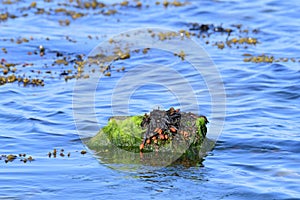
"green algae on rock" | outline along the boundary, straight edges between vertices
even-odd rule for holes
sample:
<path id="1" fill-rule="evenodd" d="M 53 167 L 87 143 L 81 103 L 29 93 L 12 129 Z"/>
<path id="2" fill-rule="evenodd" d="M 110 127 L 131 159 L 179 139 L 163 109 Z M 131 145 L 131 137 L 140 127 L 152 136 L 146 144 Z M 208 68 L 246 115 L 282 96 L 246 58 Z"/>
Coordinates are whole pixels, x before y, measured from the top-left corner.
<path id="1" fill-rule="evenodd" d="M 205 116 L 199 116 L 193 113 L 181 112 L 180 126 L 175 134 L 168 130 L 166 128 L 163 134 L 168 134 L 168 137 L 162 139 L 157 135 L 153 134 L 149 135 L 150 143 L 146 143 L 144 149 L 140 150 L 140 145 L 143 141 L 146 132 L 149 127 L 143 125 L 142 121 L 145 121 L 145 116 L 150 116 L 155 114 L 158 116 L 163 116 L 166 111 L 160 110 L 153 110 L 150 115 L 124 116 L 118 116 L 112 117 L 108 120 L 108 124 L 101 129 L 96 136 L 86 140 L 85 142 L 89 148 L 95 152 L 95 156 L 100 158 L 101 162 L 106 163 L 111 166 L 114 167 L 119 164 L 127 164 L 131 166 L 144 165 L 157 166 L 178 165 L 182 165 L 187 167 L 201 165 L 203 158 L 214 146 L 214 141 L 209 139 L 206 137 L 207 129 L 206 125 L 208 122 Z M 158 120 L 154 116 L 151 120 Z"/>
<path id="2" fill-rule="evenodd" d="M 140 126 L 144 116 L 133 116 L 129 117 L 123 116 L 117 116 L 109 119 L 108 124 L 100 130 L 98 134 L 89 140 L 88 143 L 89 148 L 94 149 L 98 147 L 105 147 L 109 146 L 113 144 L 121 148 L 128 148 L 132 149 L 136 148 L 137 149 L 140 144 L 142 140 L 142 135 L 145 130 Z"/>
<path id="3" fill-rule="evenodd" d="M 147 130 L 147 127 L 141 125 L 145 116 L 139 115 L 135 116 L 116 116 L 109 119 L 108 124 L 101 129 L 96 136 L 90 139 L 87 143 L 88 147 L 93 150 L 96 150 L 100 148 L 106 148 L 112 145 L 119 148 L 129 151 L 135 152 L 139 152 L 139 147 L 143 140 L 143 136 Z M 151 141 L 145 145 L 145 152 L 158 151 L 173 151 L 179 148 L 181 149 L 188 149 L 192 146 L 197 146 L 201 145 L 206 135 L 207 129 L 206 125 L 208 122 L 205 116 L 198 116 L 192 113 L 182 112 L 179 127 L 176 133 L 167 130 L 163 133 L 168 136 L 162 139 L 155 135 L 151 135 L 151 138 L 145 138 Z M 153 113 L 162 112 L 158 115 L 165 111 L 155 110 L 150 113 L 150 118 Z M 155 120 L 159 121 L 159 119 L 151 119 Z"/>

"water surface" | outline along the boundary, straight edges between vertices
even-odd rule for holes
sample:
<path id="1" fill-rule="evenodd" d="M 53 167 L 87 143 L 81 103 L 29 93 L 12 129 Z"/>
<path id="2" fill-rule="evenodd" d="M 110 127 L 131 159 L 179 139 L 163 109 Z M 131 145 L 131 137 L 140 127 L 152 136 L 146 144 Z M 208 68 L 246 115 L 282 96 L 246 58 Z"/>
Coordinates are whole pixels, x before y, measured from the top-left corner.
<path id="1" fill-rule="evenodd" d="M 8 5 L 1 2 L 0 13 L 15 14 L 17 18 L 0 21 L 0 48 L 6 48 L 7 53 L 0 51 L 0 58 L 13 63 L 34 63 L 31 67 L 17 66 L 18 73 L 44 78 L 45 87 L 22 86 L 16 83 L 1 85 L 0 90 L 0 121 L 1 127 L 0 138 L 1 154 L 14 154 L 25 153 L 34 157 L 35 161 L 24 163 L 18 160 L 7 163 L 0 161 L 0 197 L 5 199 L 134 199 L 300 199 L 299 187 L 300 173 L 299 166 L 300 140 L 299 133 L 300 109 L 299 105 L 300 93 L 299 43 L 300 39 L 300 8 L 297 1 L 286 2 L 277 0 L 259 1 L 206 1 L 191 1 L 187 6 L 165 8 L 150 1 L 142 1 L 142 8 L 116 6 L 117 14 L 109 15 L 96 14 L 98 10 L 85 10 L 86 16 L 74 20 L 63 14 L 54 12 L 53 9 L 63 6 L 54 1 L 49 3 L 37 1 L 37 6 L 53 13 L 36 15 L 37 8 L 28 8 L 32 1 L 23 1 Z M 130 166 L 123 165 L 124 171 L 116 170 L 95 157 L 91 151 L 84 155 L 77 151 L 87 148 L 81 142 L 74 120 L 72 99 L 76 80 L 65 81 L 59 74 L 69 67 L 51 65 L 56 59 L 56 50 L 72 57 L 80 54 L 87 55 L 98 44 L 121 32 L 132 28 L 151 27 L 160 27 L 175 30 L 188 29 L 190 23 L 195 23 L 228 26 L 235 24 L 241 24 L 249 30 L 258 29 L 259 33 L 250 35 L 256 37 L 260 43 L 248 48 L 229 48 L 219 49 L 211 43 L 206 46 L 205 39 L 194 37 L 193 39 L 204 48 L 220 71 L 226 92 L 226 112 L 225 125 L 213 151 L 209 153 L 201 165 L 188 168 L 182 165 L 160 168 L 146 166 L 136 171 L 126 171 Z M 135 65 L 148 63 L 173 66 L 179 71 L 185 71 L 191 82 L 201 85 L 197 88 L 199 101 L 198 107 L 201 113 L 210 117 L 212 113 L 208 90 L 201 78 L 187 71 L 189 64 L 166 53 L 154 51 L 145 58 L 141 53 L 124 62 L 129 69 Z M 166 107 L 179 105 L 175 96 L 171 93 L 161 98 L 161 94 L 169 91 L 157 83 L 139 89 L 131 96 L 129 113 L 143 113 L 156 106 Z M 105 98 L 111 94 L 112 87 L 126 72 L 119 72 L 103 78 L 103 84 L 98 87 L 96 98 L 97 126 L 84 127 L 87 135 L 94 135 L 110 116 L 109 99 Z M 295 58 L 296 62 L 257 63 L 243 62 L 243 53 L 256 55 L 267 54 L 277 57 Z M 70 157 L 48 158 L 47 153 L 54 148 L 61 149 L 71 153 Z M 28 55 L 28 52 L 39 51 L 40 44 L 45 47 L 46 54 L 42 57 L 38 54 Z M 70 19 L 70 26 L 60 26 L 58 20 Z M 17 39 L 31 37 L 31 41 L 16 44 Z M 52 74 L 43 73 L 40 75 L 30 70 L 52 71 Z M 210 40 L 218 40 L 223 35 L 212 35 Z M 89 115 L 84 120 L 89 120 Z"/>

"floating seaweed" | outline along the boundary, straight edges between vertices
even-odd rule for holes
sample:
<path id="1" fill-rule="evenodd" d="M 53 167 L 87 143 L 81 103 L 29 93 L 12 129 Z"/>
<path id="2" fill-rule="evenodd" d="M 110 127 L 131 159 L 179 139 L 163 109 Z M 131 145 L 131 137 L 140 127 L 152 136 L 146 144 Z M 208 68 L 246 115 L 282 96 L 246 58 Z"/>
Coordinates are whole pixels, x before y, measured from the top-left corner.
<path id="1" fill-rule="evenodd" d="M 4 160 L 5 163 L 12 162 L 18 160 L 24 163 L 36 161 L 36 159 L 32 156 L 26 156 L 28 155 L 24 153 L 20 153 L 18 154 L 7 154 L 9 155 L 4 154 L 0 155 L 0 160 Z M 64 149 L 61 149 L 59 153 L 55 147 L 53 150 L 48 152 L 48 154 L 46 154 L 48 158 L 64 158 L 65 156 L 69 158 L 70 156 L 71 158 L 71 152 L 66 153 L 68 154 L 63 153 L 65 152 Z M 80 151 L 74 151 L 76 152 L 80 152 L 81 155 L 83 155 L 87 153 L 87 151 L 86 150 L 82 150 Z"/>
<path id="2" fill-rule="evenodd" d="M 297 61 L 296 58 L 281 57 L 277 58 L 275 56 L 271 55 L 267 55 L 263 54 L 255 56 L 254 56 L 250 54 L 243 54 L 244 58 L 243 61 L 246 62 L 261 63 L 265 63 L 282 62 L 295 62 Z M 300 60 L 299 61 L 300 63 Z"/>
<path id="3" fill-rule="evenodd" d="M 16 155 L 14 154 L 10 154 L 6 155 L 4 154 L 0 156 L 0 160 L 4 160 L 5 163 L 12 162 L 18 159 L 19 159 L 19 161 L 26 163 L 27 163 L 27 161 L 31 162 L 35 160 L 32 156 L 30 156 L 26 157 L 26 154 L 20 154 Z"/>
<path id="4" fill-rule="evenodd" d="M 184 60 L 186 55 L 185 52 L 181 50 L 179 53 L 174 53 L 174 55 L 179 57 L 180 59 L 181 57 L 182 62 Z"/>
<path id="5" fill-rule="evenodd" d="M 52 61 L 51 67 L 48 63 L 41 67 L 45 70 L 37 69 L 37 64 L 33 63 L 12 63 L 0 61 L 0 85 L 11 83 L 17 83 L 24 86 L 45 86 L 44 80 L 56 78 L 67 81 L 81 78 L 86 79 L 90 77 L 92 73 L 101 73 L 108 78 L 116 72 L 124 72 L 126 67 L 114 66 L 114 62 L 118 62 L 132 58 L 134 54 L 142 53 L 147 54 L 150 49 L 131 49 L 129 44 L 121 44 L 113 38 L 109 39 L 110 47 L 115 50 L 113 55 L 107 55 L 106 52 L 101 52 L 101 60 L 104 64 L 97 63 L 100 57 L 96 58 L 87 58 L 83 55 L 78 55 L 73 52 L 67 52 L 46 48 L 46 42 L 51 39 L 46 36 L 42 40 L 41 45 L 33 47 L 30 43 L 34 43 L 37 39 L 30 36 L 20 36 L 16 38 L 2 38 L 2 40 L 31 48 L 26 54 L 33 57 L 36 55 Z M 10 6 L 19 2 L 19 1 L 6 0 L 1 2 L 4 8 L 0 12 L 0 24 L 10 19 L 25 17 L 33 13 L 36 15 L 55 15 L 59 16 L 58 23 L 66 28 L 75 20 L 89 16 L 100 15 L 107 16 L 120 13 L 123 14 L 125 9 L 138 9 L 141 13 L 145 7 L 156 6 L 164 8 L 186 6 L 189 2 L 174 0 L 169 1 L 165 0 L 145 3 L 139 0 L 133 1 L 122 1 L 115 3 L 104 3 L 94 0 L 87 1 L 81 0 L 63 2 L 45 1 L 43 6 L 36 1 L 27 4 L 20 4 L 19 12 L 15 14 L 10 13 Z M 182 40 L 188 38 L 199 38 L 204 44 L 214 46 L 219 49 L 232 51 L 241 48 L 252 48 L 260 44 L 260 41 L 256 35 L 259 33 L 259 29 L 251 29 L 242 24 L 236 24 L 228 25 L 191 22 L 177 31 L 156 32 L 150 29 L 147 30 L 150 36 L 160 41 L 177 40 Z M 244 62 L 259 63 L 286 62 L 294 62 L 299 61 L 299 58 L 291 58 L 281 57 L 277 58 L 269 53 L 267 55 L 245 56 L 241 58 Z M 0 53 L 5 56 L 13 51 L 8 47 L 2 47 Z M 185 52 L 179 50 L 173 55 L 185 60 Z M 71 43 L 78 43 L 77 39 L 67 35 L 63 38 Z M 89 40 L 99 39 L 98 35 L 88 35 Z M 98 67 L 90 68 L 91 64 Z M 127 37 L 134 37 L 130 35 L 123 35 Z M 48 3 L 49 6 L 44 6 Z"/>

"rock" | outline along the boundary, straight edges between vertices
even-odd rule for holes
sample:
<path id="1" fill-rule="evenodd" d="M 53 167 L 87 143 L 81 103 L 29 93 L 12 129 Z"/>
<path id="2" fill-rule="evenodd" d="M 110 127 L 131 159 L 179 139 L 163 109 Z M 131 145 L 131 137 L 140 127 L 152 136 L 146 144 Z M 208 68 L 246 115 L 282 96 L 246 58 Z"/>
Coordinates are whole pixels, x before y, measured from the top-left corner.
<path id="1" fill-rule="evenodd" d="M 193 165 L 200 162 L 207 150 L 211 150 L 214 144 L 214 142 L 206 138 L 207 129 L 206 125 L 208 122 L 205 116 L 201 116 L 188 112 L 180 112 L 181 116 L 179 126 L 176 132 L 174 133 L 169 130 L 163 132 L 169 136 L 163 139 L 156 137 L 156 142 L 152 139 L 153 135 L 150 136 L 151 143 L 145 145 L 142 154 L 140 151 L 140 146 L 144 139 L 146 131 L 155 128 L 141 123 L 145 120 L 145 116 L 140 115 L 136 116 L 116 116 L 109 119 L 108 124 L 99 131 L 97 135 L 86 141 L 88 147 L 96 152 L 100 156 L 102 161 L 105 160 L 110 163 L 124 163 L 131 164 L 136 163 L 141 163 L 141 158 L 149 164 L 152 165 L 162 165 L 166 163 L 181 163 L 187 165 Z M 166 115 L 166 111 L 160 110 L 153 110 L 150 114 L 151 121 L 156 121 L 157 125 Z M 155 152 L 155 156 L 153 153 L 150 152 Z"/>

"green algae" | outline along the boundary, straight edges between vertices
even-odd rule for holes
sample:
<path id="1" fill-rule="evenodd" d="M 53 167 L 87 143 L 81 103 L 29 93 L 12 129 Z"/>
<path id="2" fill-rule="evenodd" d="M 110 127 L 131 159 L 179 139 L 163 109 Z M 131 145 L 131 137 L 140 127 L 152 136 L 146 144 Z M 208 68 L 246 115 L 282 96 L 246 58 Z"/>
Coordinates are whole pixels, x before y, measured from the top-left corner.
<path id="1" fill-rule="evenodd" d="M 110 118 L 107 125 L 101 129 L 95 137 L 91 138 L 87 145 L 92 149 L 97 147 L 114 145 L 121 148 L 126 149 L 137 149 L 142 141 L 142 135 L 145 130 L 142 129 L 140 125 L 143 119 L 143 116 L 133 116 L 131 117 L 118 117 Z"/>
<path id="2" fill-rule="evenodd" d="M 208 123 L 206 118 L 201 116 L 202 117 L 197 118 L 196 123 L 196 125 L 198 128 L 197 134 L 199 138 L 205 138 L 207 133 L 207 128 L 206 124 Z M 203 139 L 201 140 L 195 140 L 196 143 L 194 144 L 200 144 L 198 143 L 203 141 Z"/>

